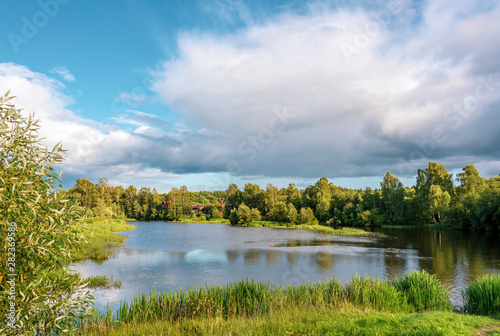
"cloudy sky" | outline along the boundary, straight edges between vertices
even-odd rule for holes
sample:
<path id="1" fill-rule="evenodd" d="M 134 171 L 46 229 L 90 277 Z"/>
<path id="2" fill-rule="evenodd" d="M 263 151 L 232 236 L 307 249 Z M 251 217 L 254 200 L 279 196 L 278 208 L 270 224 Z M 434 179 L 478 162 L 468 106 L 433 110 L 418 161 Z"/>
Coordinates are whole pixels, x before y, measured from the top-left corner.
<path id="1" fill-rule="evenodd" d="M 482 176 L 489 177 L 500 174 L 500 0 L 373 1 L 189 0 L 110 1 L 38 0 L 0 2 L 0 93 L 11 90 L 16 104 L 43 121 L 41 132 L 49 146 L 61 141 L 69 151 L 62 167 L 65 186 L 72 187 L 76 178 L 86 177 L 95 182 L 104 175 L 114 185 L 155 187 L 164 193 L 174 186 L 187 185 L 189 189 L 224 190 L 230 183 L 286 186 L 291 181 L 304 188 L 324 175 L 337 185 L 356 188 L 377 187 L 387 170 L 412 186 L 417 169 L 426 167 L 429 160 L 445 164 L 449 171 L 457 172 L 467 164 L 475 164 Z"/>

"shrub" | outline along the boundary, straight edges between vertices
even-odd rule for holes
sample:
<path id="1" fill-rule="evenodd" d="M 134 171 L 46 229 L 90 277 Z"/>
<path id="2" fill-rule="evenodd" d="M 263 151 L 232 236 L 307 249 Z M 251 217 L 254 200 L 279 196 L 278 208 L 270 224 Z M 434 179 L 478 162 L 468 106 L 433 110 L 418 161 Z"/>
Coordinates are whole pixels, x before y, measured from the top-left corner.
<path id="1" fill-rule="evenodd" d="M 60 143 L 50 150 L 41 145 L 37 132 L 39 122 L 34 120 L 32 116 L 25 118 L 21 115 L 21 111 L 8 102 L 13 98 L 7 94 L 0 98 L 0 258 L 0 306 L 4 308 L 9 307 L 9 324 L 4 323 L 6 316 L 1 316 L 0 333 L 21 335 L 28 334 L 51 334 L 69 328 L 74 318 L 89 306 L 90 300 L 86 292 L 82 292 L 82 280 L 79 275 L 69 271 L 67 267 L 70 256 L 70 251 L 79 245 L 81 216 L 75 203 L 62 199 L 55 189 L 59 184 L 60 177 L 55 167 L 62 160 Z"/>
<path id="2" fill-rule="evenodd" d="M 313 210 L 309 207 L 305 208 L 301 208 L 300 211 L 297 216 L 298 223 L 302 224 L 306 224 L 315 221 L 316 219 L 314 215 Z"/>
<path id="3" fill-rule="evenodd" d="M 247 206 L 245 204 L 241 204 L 237 210 L 232 208 L 229 218 L 231 225 L 243 225 L 247 224 L 252 221 L 260 221 L 261 217 L 259 210 L 255 208 L 251 209 Z"/>

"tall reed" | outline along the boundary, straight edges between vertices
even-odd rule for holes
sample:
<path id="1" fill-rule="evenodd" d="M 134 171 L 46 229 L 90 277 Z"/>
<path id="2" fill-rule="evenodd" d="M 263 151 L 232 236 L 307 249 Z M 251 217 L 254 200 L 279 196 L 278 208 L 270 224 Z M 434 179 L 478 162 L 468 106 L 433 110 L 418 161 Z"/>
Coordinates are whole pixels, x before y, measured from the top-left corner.
<path id="1" fill-rule="evenodd" d="M 393 281 L 393 285 L 399 292 L 403 294 L 407 304 L 415 311 L 430 310 L 440 310 L 447 311 L 451 310 L 451 306 L 447 289 L 439 282 L 435 276 L 430 274 L 425 271 L 417 271 L 407 274 L 402 278 Z"/>
<path id="2" fill-rule="evenodd" d="M 128 302 L 122 301 L 117 312 L 110 312 L 109 308 L 102 313 L 98 313 L 90 320 L 80 322 L 81 327 L 87 329 L 95 329 L 111 327 L 118 323 L 136 323 L 151 322 L 159 319 L 174 322 L 185 319 L 200 318 L 221 318 L 226 319 L 244 316 L 266 315 L 271 312 L 290 309 L 298 307 L 305 309 L 339 307 L 350 304 L 362 309 L 373 309 L 381 311 L 402 312 L 431 309 L 449 310 L 450 305 L 447 292 L 434 277 L 424 272 L 415 272 L 393 282 L 356 276 L 345 287 L 337 280 L 294 286 L 279 287 L 249 279 L 221 286 L 208 286 L 171 293 L 153 291 L 149 294 L 136 295 Z"/>
<path id="3" fill-rule="evenodd" d="M 500 314 L 500 275 L 486 274 L 470 284 L 462 294 L 464 299 L 464 311 L 470 314 L 485 315 L 496 315 Z"/>
<path id="4" fill-rule="evenodd" d="M 406 311 L 407 307 L 402 293 L 399 292 L 390 281 L 375 280 L 368 277 L 363 278 L 357 275 L 347 284 L 346 290 L 349 301 L 360 308 L 370 308 L 383 311 Z"/>

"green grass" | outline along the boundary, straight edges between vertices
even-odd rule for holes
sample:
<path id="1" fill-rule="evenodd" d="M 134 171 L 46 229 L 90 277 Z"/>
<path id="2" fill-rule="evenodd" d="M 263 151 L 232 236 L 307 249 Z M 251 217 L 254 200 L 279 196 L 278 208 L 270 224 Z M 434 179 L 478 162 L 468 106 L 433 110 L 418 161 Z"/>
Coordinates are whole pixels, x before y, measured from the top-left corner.
<path id="1" fill-rule="evenodd" d="M 373 310 L 363 310 L 347 304 L 339 309 L 327 307 L 303 309 L 299 307 L 274 310 L 268 316 L 236 317 L 231 319 L 213 318 L 193 318 L 173 323 L 160 320 L 149 323 L 140 323 L 126 324 L 113 328 L 103 326 L 83 334 L 88 336 L 109 335 L 109 336 L 162 335 L 284 335 L 419 335 L 423 336 L 444 335 L 472 335 L 483 328 L 493 325 L 498 325 L 498 321 L 487 317 L 472 316 L 449 312 L 397 313 L 381 312 Z"/>
<path id="2" fill-rule="evenodd" d="M 469 285 L 463 293 L 464 301 L 464 311 L 470 314 L 485 315 L 492 315 L 496 314 L 500 318 L 500 275 L 486 274 Z"/>
<path id="3" fill-rule="evenodd" d="M 293 229 L 298 229 L 309 230 L 336 235 L 361 236 L 369 236 L 374 235 L 374 233 L 365 231 L 361 229 L 344 227 L 339 229 L 335 229 L 331 227 L 327 226 L 319 225 L 311 225 L 303 224 L 297 225 L 289 223 L 282 222 L 266 221 L 252 221 L 243 226 L 258 227 L 280 228 Z"/>
<path id="4" fill-rule="evenodd" d="M 107 276 L 103 275 L 99 276 L 92 276 L 85 279 L 84 280 L 85 283 L 88 283 L 87 287 L 92 288 L 96 288 L 100 287 L 109 288 L 120 288 L 122 284 L 122 280 L 114 280 L 112 276 L 108 278 Z"/>
<path id="5" fill-rule="evenodd" d="M 398 291 L 396 287 L 389 281 L 375 280 L 368 277 L 361 278 L 363 277 L 355 276 L 346 287 L 346 295 L 349 301 L 357 307 L 361 309 L 366 309 L 370 308 L 382 311 L 393 311 L 391 312 L 411 311 L 407 303 L 405 302 L 403 293 Z"/>
<path id="6" fill-rule="evenodd" d="M 79 249 L 72 251 L 72 260 L 76 261 L 84 259 L 105 260 L 111 255 L 111 248 L 124 242 L 126 238 L 122 235 L 115 233 L 130 230 L 137 227 L 133 225 L 127 224 L 124 223 L 134 220 L 121 218 L 117 219 L 113 219 L 102 217 L 97 217 L 85 220 L 82 234 L 84 235 L 86 242 L 82 244 Z"/>
<path id="7" fill-rule="evenodd" d="M 442 314 L 451 313 L 451 307 L 446 289 L 431 275 L 425 272 L 415 272 L 393 281 L 385 281 L 356 276 L 345 286 L 335 279 L 329 281 L 297 286 L 278 287 L 263 283 L 246 280 L 221 286 L 195 288 L 175 293 L 155 292 L 134 296 L 130 302 L 122 302 L 116 313 L 109 310 L 95 314 L 91 320 L 82 323 L 81 328 L 91 332 L 98 330 L 111 330 L 122 325 L 146 323 L 156 325 L 158 320 L 172 328 L 182 325 L 188 321 L 227 321 L 251 319 L 255 318 L 268 321 L 277 314 L 286 316 L 297 309 L 307 316 L 310 311 L 323 311 L 328 310 L 334 315 L 346 309 L 357 311 L 369 311 L 381 313 L 404 314 L 438 311 Z M 346 331 L 357 326 L 346 322 L 338 327 Z M 377 320 L 374 316 L 372 320 L 359 323 L 368 325 Z M 383 321 L 379 324 L 390 323 Z"/>
<path id="8" fill-rule="evenodd" d="M 439 282 L 435 276 L 423 271 L 415 271 L 415 272 L 407 274 L 402 278 L 394 280 L 393 285 L 399 292 L 404 294 L 404 298 L 408 305 L 417 311 L 430 310 L 434 310 L 447 311 L 451 310 L 451 306 L 447 289 Z"/>

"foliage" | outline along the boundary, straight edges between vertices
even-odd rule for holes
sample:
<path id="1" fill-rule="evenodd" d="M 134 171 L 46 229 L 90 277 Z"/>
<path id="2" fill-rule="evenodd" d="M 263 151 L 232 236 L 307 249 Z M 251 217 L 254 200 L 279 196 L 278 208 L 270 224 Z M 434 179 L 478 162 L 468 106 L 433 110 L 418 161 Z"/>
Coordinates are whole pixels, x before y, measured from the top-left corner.
<path id="1" fill-rule="evenodd" d="M 301 208 L 300 211 L 297 216 L 297 223 L 302 224 L 312 223 L 312 222 L 316 221 L 316 219 L 312 210 L 310 207 L 306 207 L 308 208 Z"/>
<path id="2" fill-rule="evenodd" d="M 10 103 L 12 97 L 7 94 L 0 98 L 0 232 L 1 247 L 0 254 L 2 262 L 0 266 L 0 304 L 2 308 L 0 330 L 1 334 L 36 334 L 67 330 L 70 326 L 75 316 L 88 308 L 90 299 L 82 285 L 82 280 L 79 275 L 69 271 L 67 266 L 71 250 L 79 246 L 81 215 L 75 203 L 62 198 L 55 190 L 59 185 L 59 175 L 56 171 L 56 165 L 63 160 L 61 145 L 56 145 L 51 151 L 42 146 L 38 135 L 39 123 L 33 116 L 23 117 L 20 110 Z M 12 328 L 6 324 L 8 315 L 17 327 Z"/>
<path id="3" fill-rule="evenodd" d="M 259 210 L 255 208 L 251 209 L 247 206 L 244 204 L 240 204 L 240 206 L 236 209 L 231 210 L 231 214 L 229 219 L 231 224 L 234 225 L 244 225 L 252 221 L 258 221 L 262 218 L 261 217 Z"/>
<path id="4" fill-rule="evenodd" d="M 265 218 L 270 221 L 284 222 L 297 223 L 297 211 L 295 207 L 290 203 L 286 204 L 284 201 L 279 201 L 272 204 Z"/>
<path id="5" fill-rule="evenodd" d="M 381 182 L 381 193 L 384 204 L 386 219 L 387 222 L 393 225 L 399 225 L 404 223 L 404 203 L 405 191 L 403 185 L 398 178 L 394 176 L 389 172 L 387 172 L 383 179 L 383 182 Z"/>
<path id="6" fill-rule="evenodd" d="M 452 176 L 441 163 L 429 162 L 428 167 L 424 169 L 419 169 L 415 186 L 405 188 L 400 180 L 389 172 L 384 176 L 379 189 L 351 189 L 335 186 L 325 177 L 320 178 L 316 183 L 302 190 L 297 189 L 293 183 L 286 188 L 280 189 L 269 183 L 264 191 L 258 184 L 247 183 L 242 192 L 236 184 L 231 184 L 226 191 L 188 191 L 187 187 L 174 188 L 166 194 L 159 194 L 155 189 L 145 188 L 138 189 L 132 186 L 126 188 L 109 186 L 106 178 L 102 178 L 95 184 L 86 179 L 79 179 L 74 187 L 65 193 L 70 197 L 79 201 L 88 216 L 113 218 L 126 216 L 140 220 L 163 220 L 187 222 L 200 222 L 203 217 L 212 220 L 222 216 L 236 224 L 242 225 L 248 223 L 250 214 L 245 208 L 239 209 L 244 204 L 252 214 L 253 221 L 260 216 L 266 220 L 293 224 L 324 223 L 329 226 L 376 227 L 389 225 L 398 226 L 425 226 L 431 224 L 440 224 L 457 229 L 484 230 L 500 230 L 500 177 L 486 179 L 481 177 L 473 165 L 466 165 L 455 180 L 461 184 L 454 187 Z"/>

